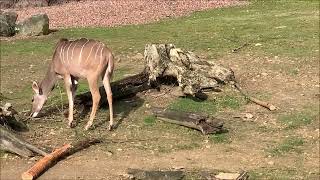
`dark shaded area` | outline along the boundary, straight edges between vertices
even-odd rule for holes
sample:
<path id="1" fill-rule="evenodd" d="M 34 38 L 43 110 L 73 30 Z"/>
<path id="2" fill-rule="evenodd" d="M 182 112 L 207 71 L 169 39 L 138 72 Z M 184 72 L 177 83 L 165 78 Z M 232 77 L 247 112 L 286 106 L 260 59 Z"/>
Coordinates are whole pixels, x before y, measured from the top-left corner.
<path id="1" fill-rule="evenodd" d="M 115 101 L 128 98 L 133 97 L 139 92 L 141 92 L 149 89 L 153 87 L 148 83 L 148 74 L 144 71 L 140 73 L 139 74 L 122 79 L 111 83 L 111 87 L 113 94 L 113 100 Z M 92 102 L 92 97 L 90 92 L 86 92 L 75 97 L 75 104 L 80 105 L 82 104 L 86 106 L 91 106 Z M 99 89 L 101 97 L 100 104 L 101 105 L 103 105 L 107 104 L 107 99 L 105 90 L 103 86 L 102 85 Z"/>

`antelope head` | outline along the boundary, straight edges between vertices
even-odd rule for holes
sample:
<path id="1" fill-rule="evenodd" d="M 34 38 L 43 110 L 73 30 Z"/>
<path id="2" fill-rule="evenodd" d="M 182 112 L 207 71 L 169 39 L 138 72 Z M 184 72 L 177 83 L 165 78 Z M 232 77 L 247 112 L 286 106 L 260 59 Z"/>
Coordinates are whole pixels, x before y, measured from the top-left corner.
<path id="1" fill-rule="evenodd" d="M 32 101 L 32 110 L 30 116 L 35 117 L 36 117 L 42 108 L 45 103 L 47 99 L 47 95 L 44 95 L 41 87 L 39 87 L 37 83 L 34 81 L 32 85 L 32 88 L 35 93 L 33 96 Z"/>

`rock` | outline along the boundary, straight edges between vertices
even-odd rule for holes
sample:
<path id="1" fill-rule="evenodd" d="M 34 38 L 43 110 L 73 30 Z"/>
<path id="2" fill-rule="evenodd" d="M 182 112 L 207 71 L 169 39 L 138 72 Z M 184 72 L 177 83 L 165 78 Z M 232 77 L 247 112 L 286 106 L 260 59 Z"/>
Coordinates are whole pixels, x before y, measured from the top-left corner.
<path id="1" fill-rule="evenodd" d="M 0 36 L 4 36 L 6 37 L 13 36 L 15 34 L 15 30 L 16 22 L 18 16 L 17 13 L 13 12 L 1 12 L 0 17 Z"/>
<path id="2" fill-rule="evenodd" d="M 19 35 L 26 36 L 34 36 L 45 35 L 49 34 L 49 19 L 47 15 L 48 14 L 37 14 L 39 15 L 34 15 L 22 22 L 17 25 L 18 33 Z"/>

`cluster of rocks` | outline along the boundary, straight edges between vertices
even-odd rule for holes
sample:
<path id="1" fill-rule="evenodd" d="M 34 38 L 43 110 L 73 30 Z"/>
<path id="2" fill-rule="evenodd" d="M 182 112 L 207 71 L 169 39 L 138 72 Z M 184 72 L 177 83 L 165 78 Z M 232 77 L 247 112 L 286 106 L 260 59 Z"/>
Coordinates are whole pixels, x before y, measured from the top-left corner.
<path id="1" fill-rule="evenodd" d="M 17 23 L 17 17 L 18 17 L 17 13 L 13 12 L 0 12 L 0 36 L 6 37 L 15 36 L 13 35 L 26 36 L 34 36 L 45 35 L 49 34 L 49 19 L 47 15 L 48 14 L 42 14 L 34 15 L 21 22 Z"/>

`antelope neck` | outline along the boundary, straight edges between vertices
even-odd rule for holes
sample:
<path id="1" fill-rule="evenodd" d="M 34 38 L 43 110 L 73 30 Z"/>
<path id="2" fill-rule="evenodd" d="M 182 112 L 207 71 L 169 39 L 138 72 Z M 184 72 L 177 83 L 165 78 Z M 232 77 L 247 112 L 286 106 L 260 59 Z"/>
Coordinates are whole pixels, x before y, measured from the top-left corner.
<path id="1" fill-rule="evenodd" d="M 53 88 L 57 79 L 57 76 L 54 70 L 53 69 L 52 64 L 50 64 L 50 65 L 46 74 L 46 75 L 42 81 L 41 80 L 40 87 L 42 91 L 43 95 L 48 95 Z"/>

